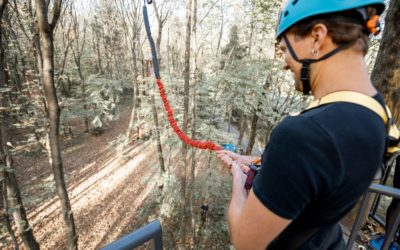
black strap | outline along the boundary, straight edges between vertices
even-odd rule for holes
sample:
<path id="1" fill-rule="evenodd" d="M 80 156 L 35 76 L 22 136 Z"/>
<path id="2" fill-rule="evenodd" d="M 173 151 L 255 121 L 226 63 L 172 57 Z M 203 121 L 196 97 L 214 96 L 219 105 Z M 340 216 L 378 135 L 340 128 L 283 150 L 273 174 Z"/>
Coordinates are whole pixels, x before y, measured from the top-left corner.
<path id="1" fill-rule="evenodd" d="M 346 49 L 354 44 L 352 43 L 343 45 L 336 48 L 318 59 L 299 59 L 296 54 L 289 41 L 285 35 L 283 35 L 286 45 L 290 53 L 294 60 L 300 63 L 306 62 L 313 63 L 321 61 L 327 59 L 340 51 Z"/>
<path id="2" fill-rule="evenodd" d="M 314 249 L 314 248 L 307 248 L 306 244 L 313 244 L 309 241 L 321 230 L 325 231 L 324 239 L 322 241 L 318 246 L 312 246 L 314 247 L 318 247 L 318 249 L 331 249 L 333 247 L 332 249 L 343 249 L 344 247 L 344 242 L 336 242 L 339 237 L 341 237 L 341 230 L 339 225 L 335 224 L 327 229 L 321 228 L 302 228 L 301 230 L 290 236 L 290 240 L 289 238 L 283 242 L 283 239 L 279 240 L 279 235 L 267 248 L 267 250 L 273 250 L 288 249 L 293 250 L 298 249 L 305 246 L 307 249 Z"/>
<path id="3" fill-rule="evenodd" d="M 156 48 L 151 32 L 150 26 L 147 9 L 146 4 L 144 4 L 143 7 L 143 16 L 145 27 L 146 32 L 150 45 L 152 57 L 153 66 L 154 70 L 155 76 L 157 79 L 160 79 L 160 76 L 159 63 L 158 61 Z M 147 0 L 147 3 L 150 4 L 152 3 L 152 0 Z"/>
<path id="4" fill-rule="evenodd" d="M 300 76 L 300 80 L 302 81 L 303 85 L 303 94 L 308 95 L 309 95 L 311 91 L 310 74 L 310 69 L 311 65 L 309 64 L 313 63 L 309 60 L 302 60 L 302 66 Z"/>
<path id="5" fill-rule="evenodd" d="M 284 38 L 287 47 L 293 59 L 298 62 L 303 64 L 302 65 L 300 79 L 301 79 L 303 86 L 303 94 L 308 95 L 310 94 L 311 90 L 310 76 L 310 72 L 311 64 L 314 63 L 327 59 L 342 50 L 346 49 L 354 44 L 352 43 L 340 46 L 331 51 L 320 58 L 318 59 L 299 59 L 296 54 L 289 41 L 285 35 L 283 35 L 283 40 Z"/>

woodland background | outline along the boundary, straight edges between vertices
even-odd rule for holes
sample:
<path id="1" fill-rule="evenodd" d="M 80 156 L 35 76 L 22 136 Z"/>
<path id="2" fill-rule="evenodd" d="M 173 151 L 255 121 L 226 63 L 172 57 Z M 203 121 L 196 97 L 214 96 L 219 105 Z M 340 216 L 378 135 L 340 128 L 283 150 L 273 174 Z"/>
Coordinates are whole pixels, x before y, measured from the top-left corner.
<path id="1" fill-rule="evenodd" d="M 165 248 L 230 249 L 225 209 L 230 195 L 230 176 L 211 152 L 189 148 L 180 142 L 170 127 L 155 85 L 149 47 L 144 29 L 142 13 L 143 1 L 137 0 L 0 0 L 0 177 L 2 202 L 0 206 L 0 249 L 96 249 L 109 243 L 155 219 L 162 220 Z M 148 6 L 151 24 L 161 66 L 161 74 L 175 116 L 183 130 L 192 138 L 214 141 L 218 144 L 233 143 L 247 154 L 260 154 L 273 128 L 283 117 L 304 107 L 309 99 L 294 91 L 291 75 L 281 70 L 282 59 L 275 40 L 275 27 L 282 0 L 159 0 Z M 400 0 L 390 0 L 383 21 L 384 29 L 379 36 L 372 38 L 370 52 L 366 57 L 373 82 L 382 93 L 399 123 L 400 75 L 400 27 Z M 206 217 L 201 217 L 200 206 L 207 203 L 210 208 Z"/>

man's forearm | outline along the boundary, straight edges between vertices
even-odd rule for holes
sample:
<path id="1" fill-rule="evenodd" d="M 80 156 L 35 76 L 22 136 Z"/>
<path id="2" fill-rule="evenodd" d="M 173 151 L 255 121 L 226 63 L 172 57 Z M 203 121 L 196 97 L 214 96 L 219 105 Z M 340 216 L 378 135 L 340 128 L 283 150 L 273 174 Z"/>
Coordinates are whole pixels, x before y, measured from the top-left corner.
<path id="1" fill-rule="evenodd" d="M 230 229 L 231 239 L 233 243 L 235 243 L 238 230 L 238 223 L 240 219 L 241 212 L 246 201 L 247 197 L 247 192 L 244 188 L 244 181 L 242 177 L 238 174 L 237 174 L 233 177 L 232 192 L 232 196 L 230 204 L 228 210 L 228 221 Z"/>

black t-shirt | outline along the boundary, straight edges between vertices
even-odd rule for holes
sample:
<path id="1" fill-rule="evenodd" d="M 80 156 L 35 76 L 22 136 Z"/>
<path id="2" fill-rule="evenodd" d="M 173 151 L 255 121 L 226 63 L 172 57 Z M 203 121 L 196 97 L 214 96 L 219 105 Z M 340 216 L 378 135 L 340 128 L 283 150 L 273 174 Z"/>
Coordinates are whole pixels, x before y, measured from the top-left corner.
<path id="1" fill-rule="evenodd" d="M 337 229 L 336 224 L 354 205 L 369 186 L 378 169 L 381 165 L 385 146 L 386 130 L 384 124 L 378 115 L 364 107 L 354 104 L 341 102 L 324 105 L 307 111 L 299 115 L 285 118 L 274 130 L 262 158 L 262 167 L 253 184 L 253 191 L 260 201 L 269 209 L 276 214 L 284 218 L 294 220 L 271 244 L 268 249 L 287 249 L 296 237 L 301 237 L 301 233 L 313 229 L 317 231 L 300 249 L 318 249 L 329 233 Z M 342 240 L 341 233 L 336 233 L 337 240 L 331 240 L 333 245 Z M 375 99 L 383 103 L 381 95 L 375 95 Z"/>

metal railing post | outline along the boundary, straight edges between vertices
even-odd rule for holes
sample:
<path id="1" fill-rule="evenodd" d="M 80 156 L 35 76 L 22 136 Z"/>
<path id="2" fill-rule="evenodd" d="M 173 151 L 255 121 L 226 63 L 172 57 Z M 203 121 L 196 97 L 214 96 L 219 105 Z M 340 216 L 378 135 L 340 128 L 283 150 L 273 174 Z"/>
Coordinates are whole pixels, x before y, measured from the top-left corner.
<path id="1" fill-rule="evenodd" d="M 367 192 L 364 196 L 361 207 L 358 214 L 355 222 L 351 231 L 351 234 L 347 243 L 346 249 L 348 250 L 352 249 L 352 247 L 358 232 L 361 226 L 361 222 L 363 218 L 362 218 L 365 213 L 366 208 L 368 203 L 368 198 L 371 192 L 377 193 L 377 194 L 389 196 L 400 200 L 400 189 L 392 187 L 379 184 L 372 184 Z M 400 209 L 395 211 L 396 217 L 394 224 L 391 226 L 386 234 L 385 240 L 383 244 L 382 250 L 387 250 L 389 247 L 393 239 L 397 229 L 400 223 Z"/>
<path id="2" fill-rule="evenodd" d="M 363 216 L 364 216 L 368 206 L 368 201 L 370 196 L 370 192 L 366 192 L 363 197 L 362 200 L 362 202 L 359 211 L 357 215 L 356 220 L 352 228 L 350 236 L 347 243 L 346 250 L 351 250 L 354 242 L 356 238 L 357 234 L 357 233 L 360 229 L 362 225 L 361 224 L 363 220 Z"/>
<path id="3" fill-rule="evenodd" d="M 162 229 L 160 222 L 156 220 L 133 232 L 105 246 L 100 249 L 103 250 L 130 250 L 143 244 L 153 239 L 154 241 L 154 250 L 163 250 Z"/>

